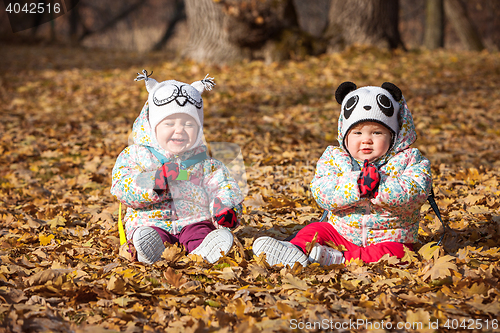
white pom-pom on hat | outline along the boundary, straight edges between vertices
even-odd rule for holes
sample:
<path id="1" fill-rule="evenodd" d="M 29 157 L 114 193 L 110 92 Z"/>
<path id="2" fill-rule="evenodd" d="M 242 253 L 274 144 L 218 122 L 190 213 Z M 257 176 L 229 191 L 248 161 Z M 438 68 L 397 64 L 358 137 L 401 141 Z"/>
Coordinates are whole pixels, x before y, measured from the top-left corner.
<path id="1" fill-rule="evenodd" d="M 155 87 L 158 83 L 155 79 L 148 77 L 153 74 L 153 70 L 149 75 L 145 69 L 142 71 L 142 75 L 141 73 L 137 73 L 138 75 L 134 81 L 137 81 L 144 80 L 146 85 L 147 91 L 150 93 Z"/>
<path id="2" fill-rule="evenodd" d="M 205 90 L 211 91 L 214 86 L 216 85 L 213 77 L 208 77 L 209 74 L 207 74 L 203 80 L 193 82 L 191 85 L 192 86 L 202 94 Z"/>

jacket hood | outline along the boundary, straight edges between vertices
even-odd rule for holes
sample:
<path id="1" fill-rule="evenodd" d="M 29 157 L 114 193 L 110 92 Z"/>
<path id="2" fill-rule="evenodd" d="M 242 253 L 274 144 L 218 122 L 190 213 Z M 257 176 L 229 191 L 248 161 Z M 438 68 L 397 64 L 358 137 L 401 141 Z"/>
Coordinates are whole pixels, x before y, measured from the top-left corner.
<path id="1" fill-rule="evenodd" d="M 199 151 L 198 147 L 203 146 L 203 136 L 202 132 L 199 133 L 195 145 L 188 150 L 182 153 L 178 156 L 174 154 L 163 149 L 157 141 L 149 122 L 149 106 L 147 101 L 141 111 L 140 115 L 136 119 L 133 125 L 132 134 L 132 140 L 134 144 L 151 147 L 158 151 L 166 157 L 170 159 L 177 157 L 188 157 Z"/>
<path id="2" fill-rule="evenodd" d="M 381 165 L 386 163 L 391 158 L 398 153 L 410 147 L 415 142 L 417 137 L 414 123 L 411 112 L 408 108 L 405 98 L 403 96 L 399 102 L 399 133 L 397 134 L 391 147 L 385 155 L 375 162 L 376 165 Z M 344 141 L 344 136 L 342 131 L 345 120 L 342 112 L 338 122 L 338 141 L 341 149 L 346 150 L 343 145 Z"/>

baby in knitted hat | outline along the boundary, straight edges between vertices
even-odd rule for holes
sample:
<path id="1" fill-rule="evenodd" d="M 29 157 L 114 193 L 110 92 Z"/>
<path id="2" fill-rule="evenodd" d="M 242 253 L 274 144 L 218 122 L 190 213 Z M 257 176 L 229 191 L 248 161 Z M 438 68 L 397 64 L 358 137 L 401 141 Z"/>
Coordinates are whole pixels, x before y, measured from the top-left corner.
<path id="1" fill-rule="evenodd" d="M 294 266 L 295 261 L 305 266 L 309 263 L 318 263 L 324 266 L 343 263 L 347 260 L 358 258 L 368 263 L 378 261 L 386 254 L 400 258 L 404 256 L 404 248 L 412 249 L 412 244 L 417 241 L 420 209 L 430 193 L 432 181 L 429 161 L 415 148 L 410 147 L 417 138 L 412 117 L 400 89 L 392 83 L 385 82 L 381 87 L 370 86 L 359 88 L 352 82 L 344 82 L 337 88 L 335 96 L 341 108 L 338 126 L 339 147 L 329 146 L 318 161 L 315 176 L 311 183 L 311 191 L 319 206 L 324 209 L 327 221 L 308 224 L 288 241 L 280 241 L 270 237 L 260 237 L 254 241 L 253 250 L 257 256 L 265 252 L 268 263 Z M 346 251 L 341 251 L 328 246 L 328 242 Z"/>
<path id="2" fill-rule="evenodd" d="M 211 90 L 215 83 L 211 77 L 189 84 L 173 80 L 157 82 L 145 70 L 135 79 L 145 81 L 149 94 L 148 99 L 133 127 L 133 144 L 124 149 L 118 157 L 113 170 L 111 193 L 128 208 L 124 219 L 126 234 L 129 244 L 135 248 L 138 261 L 151 264 L 159 260 L 165 248 L 164 242 L 182 244 L 188 252 L 200 255 L 209 262 L 214 263 L 224 254 L 228 253 L 233 244 L 233 234 L 228 230 L 238 226 L 238 217 L 241 213 L 242 192 L 224 164 L 207 155 L 207 148 L 203 143 L 203 101 L 201 94 L 206 90 Z"/>

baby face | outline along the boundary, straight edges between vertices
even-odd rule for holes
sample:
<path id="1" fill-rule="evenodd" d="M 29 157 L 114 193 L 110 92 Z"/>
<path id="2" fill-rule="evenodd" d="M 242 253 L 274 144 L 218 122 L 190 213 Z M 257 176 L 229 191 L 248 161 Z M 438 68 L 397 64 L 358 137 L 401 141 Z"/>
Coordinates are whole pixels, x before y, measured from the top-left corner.
<path id="1" fill-rule="evenodd" d="M 373 122 L 363 122 L 350 129 L 346 138 L 346 147 L 350 154 L 356 159 L 360 161 L 367 159 L 372 162 L 385 155 L 390 147 L 391 141 L 391 133 L 389 129 L 379 123 Z"/>
<path id="2" fill-rule="evenodd" d="M 155 130 L 157 140 L 162 148 L 169 152 L 177 155 L 190 149 L 196 142 L 199 127 L 195 120 L 190 116 L 186 114 L 173 114 L 163 119 L 157 126 Z"/>

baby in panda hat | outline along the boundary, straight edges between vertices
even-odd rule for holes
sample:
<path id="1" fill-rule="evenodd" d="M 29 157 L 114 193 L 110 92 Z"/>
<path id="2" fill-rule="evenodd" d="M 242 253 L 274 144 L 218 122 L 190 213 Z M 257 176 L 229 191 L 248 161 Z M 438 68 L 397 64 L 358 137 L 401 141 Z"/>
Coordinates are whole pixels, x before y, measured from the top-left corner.
<path id="1" fill-rule="evenodd" d="M 188 252 L 200 255 L 209 262 L 214 263 L 233 246 L 233 234 L 228 230 L 237 227 L 243 199 L 243 195 L 237 183 L 231 176 L 223 163 L 207 155 L 207 148 L 203 143 L 203 100 L 201 94 L 206 90 L 211 90 L 215 83 L 211 77 L 189 84 L 173 80 L 157 82 L 145 70 L 135 79 L 145 81 L 149 97 L 133 127 L 133 144 L 124 149 L 118 157 L 112 172 L 112 182 L 111 193 L 128 208 L 124 220 L 128 243 L 135 248 L 138 261 L 151 264 L 159 260 L 165 248 L 164 242 L 182 244 Z"/>
<path id="2" fill-rule="evenodd" d="M 404 257 L 404 248 L 412 249 L 418 235 L 420 207 L 424 204 L 430 192 L 432 183 L 430 163 L 417 149 L 409 147 L 417 140 L 413 119 L 400 89 L 394 84 L 387 82 L 380 87 L 372 86 L 357 88 L 353 82 L 344 82 L 336 89 L 335 98 L 342 107 L 338 123 L 338 146 L 329 146 L 318 161 L 314 178 L 311 183 L 311 191 L 316 201 L 327 213 L 327 221 L 311 223 L 299 231 L 290 241 L 280 241 L 270 237 L 260 237 L 254 241 L 253 250 L 257 256 L 265 252 L 268 264 L 281 264 L 293 266 L 296 261 L 305 266 L 309 263 L 318 263 L 324 266 L 343 263 L 357 257 L 367 263 L 377 261 L 386 254 L 400 258 Z M 328 246 L 327 242 L 344 247 L 343 252 Z M 312 242 L 316 236 L 316 242 L 307 254 L 306 244 Z"/>

